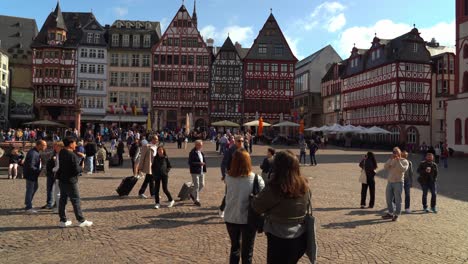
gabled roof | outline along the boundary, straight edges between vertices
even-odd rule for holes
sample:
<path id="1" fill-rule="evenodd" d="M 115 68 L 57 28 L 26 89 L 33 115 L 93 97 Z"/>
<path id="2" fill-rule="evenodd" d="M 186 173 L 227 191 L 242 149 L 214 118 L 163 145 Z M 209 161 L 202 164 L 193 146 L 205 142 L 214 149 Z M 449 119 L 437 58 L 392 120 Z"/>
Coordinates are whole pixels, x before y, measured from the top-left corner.
<path id="1" fill-rule="evenodd" d="M 217 51 L 215 54 L 216 59 L 219 55 L 220 54 L 224 52 L 234 52 L 241 58 L 239 53 L 229 36 L 228 36 L 224 43 L 221 47 L 216 47 Z"/>
<path id="2" fill-rule="evenodd" d="M 30 50 L 30 46 L 33 40 L 36 36 L 38 34 L 38 30 L 36 22 L 34 19 L 15 17 L 7 16 L 0 16 L 0 33 L 1 47 L 9 52 L 15 54 L 19 50 L 26 51 Z M 20 53 L 26 53 L 25 51 Z"/>
<path id="3" fill-rule="evenodd" d="M 263 59 L 272 60 L 293 61 L 297 61 L 297 59 L 292 52 L 273 14 L 270 14 L 267 20 L 262 29 L 261 29 L 250 50 L 245 58 L 248 59 Z M 267 49 L 267 54 L 259 54 L 259 44 L 266 45 Z M 275 54 L 275 48 L 278 44 L 283 46 L 283 52 L 281 55 Z"/>
<path id="4" fill-rule="evenodd" d="M 52 20 L 50 26 L 53 27 L 61 29 L 67 30 L 67 27 L 63 16 L 61 10 L 59 2 L 58 1 L 55 9 L 53 13 L 52 13 L 54 20 Z"/>
<path id="5" fill-rule="evenodd" d="M 330 50 L 336 54 L 340 59 L 338 60 L 341 60 L 341 58 L 336 52 L 332 46 L 330 45 L 328 45 L 326 46 L 312 54 L 298 62 L 296 64 L 295 68 L 298 69 L 312 62 L 317 58 L 318 58 L 320 54 L 327 50 Z"/>

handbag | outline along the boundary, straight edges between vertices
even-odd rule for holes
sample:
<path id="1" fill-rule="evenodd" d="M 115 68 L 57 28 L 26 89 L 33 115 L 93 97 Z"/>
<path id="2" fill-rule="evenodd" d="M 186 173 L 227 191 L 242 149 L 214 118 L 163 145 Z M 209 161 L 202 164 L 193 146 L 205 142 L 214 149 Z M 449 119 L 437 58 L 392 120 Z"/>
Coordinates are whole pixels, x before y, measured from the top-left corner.
<path id="1" fill-rule="evenodd" d="M 309 190 L 309 200 L 306 214 L 304 220 L 305 227 L 306 231 L 306 252 L 305 252 L 309 259 L 311 263 L 316 263 L 317 255 L 317 246 L 316 235 L 315 218 L 312 214 L 311 196 L 311 192 Z"/>
<path id="2" fill-rule="evenodd" d="M 248 221 L 248 225 L 259 233 L 263 232 L 264 223 L 265 219 L 263 215 L 258 214 L 253 208 L 252 205 L 252 201 L 255 196 L 256 195 L 260 192 L 260 188 L 258 180 L 258 176 L 256 173 L 255 176 L 253 185 L 253 189 L 249 197 Z"/>
<path id="3" fill-rule="evenodd" d="M 365 160 L 363 164 L 363 170 L 362 168 L 361 173 L 359 178 L 359 182 L 363 184 L 367 184 L 367 175 L 365 169 Z"/>

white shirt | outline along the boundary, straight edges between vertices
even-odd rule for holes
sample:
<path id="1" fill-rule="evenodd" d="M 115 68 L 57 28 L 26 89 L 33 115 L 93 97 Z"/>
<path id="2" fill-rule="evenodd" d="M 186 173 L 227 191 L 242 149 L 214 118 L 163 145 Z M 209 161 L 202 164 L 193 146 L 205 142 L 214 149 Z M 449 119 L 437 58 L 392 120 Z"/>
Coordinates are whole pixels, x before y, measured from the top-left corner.
<path id="1" fill-rule="evenodd" d="M 196 151 L 197 154 L 200 160 L 200 162 L 204 162 L 202 153 L 200 152 L 202 151 Z M 200 166 L 203 168 L 203 165 Z M 203 174 L 203 169 L 202 172 Z"/>

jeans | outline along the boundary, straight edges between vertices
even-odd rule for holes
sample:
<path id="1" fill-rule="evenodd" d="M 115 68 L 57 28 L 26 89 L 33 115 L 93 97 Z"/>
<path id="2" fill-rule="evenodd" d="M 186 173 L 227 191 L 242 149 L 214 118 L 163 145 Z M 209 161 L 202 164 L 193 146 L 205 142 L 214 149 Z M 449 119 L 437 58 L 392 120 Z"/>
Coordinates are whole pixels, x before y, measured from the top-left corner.
<path id="1" fill-rule="evenodd" d="M 224 154 L 224 153 L 226 150 L 226 144 L 225 143 L 221 143 L 220 146 L 220 154 Z"/>
<path id="2" fill-rule="evenodd" d="M 280 238 L 269 233 L 266 233 L 267 237 L 267 264 L 293 264 L 297 263 L 304 254 L 306 250 L 307 239 L 306 232 L 297 238 L 289 239 Z"/>
<path id="3" fill-rule="evenodd" d="M 421 186 L 423 191 L 422 200 L 422 204 L 424 209 L 427 209 L 427 196 L 429 190 L 431 193 L 431 200 L 430 202 L 431 208 L 435 208 L 436 206 L 437 191 L 437 187 L 435 182 L 429 182 L 431 183 L 422 184 Z"/>
<path id="4" fill-rule="evenodd" d="M 312 165 L 317 165 L 317 163 L 315 153 L 310 153 L 311 166 Z"/>
<path id="5" fill-rule="evenodd" d="M 405 181 L 404 184 L 405 200 L 405 209 L 409 209 L 410 207 L 410 197 L 411 183 L 407 181 Z"/>
<path id="6" fill-rule="evenodd" d="M 252 259 L 253 255 L 254 245 L 256 234 L 256 230 L 251 228 L 248 224 L 234 224 L 226 222 L 227 230 L 231 241 L 231 245 L 229 263 L 234 264 L 240 263 L 239 262 L 242 257 L 242 264 L 252 263 Z"/>
<path id="7" fill-rule="evenodd" d="M 32 209 L 32 201 L 36 192 L 38 188 L 38 181 L 31 181 L 27 179 L 26 181 L 26 185 L 25 204 L 25 209 L 27 210 Z"/>
<path id="8" fill-rule="evenodd" d="M 386 200 L 389 214 L 399 215 L 401 214 L 401 210 L 402 196 L 401 198 L 403 187 L 403 182 L 398 182 L 392 183 L 388 182 L 386 189 Z M 394 200 L 395 202 L 395 207 L 394 209 L 393 202 Z"/>
<path id="9" fill-rule="evenodd" d="M 55 179 L 53 175 L 47 175 L 46 183 L 47 193 L 47 197 L 46 204 L 48 207 L 52 207 L 54 202 L 53 188 L 55 181 Z"/>
<path id="10" fill-rule="evenodd" d="M 88 170 L 88 172 L 93 172 L 94 170 L 94 156 L 86 156 L 86 162 Z"/>
<path id="11" fill-rule="evenodd" d="M 299 163 L 300 162 L 301 162 L 303 158 L 304 162 L 305 165 L 306 161 L 306 152 L 304 151 L 300 151 Z"/>
<path id="12" fill-rule="evenodd" d="M 65 223 L 67 220 L 65 208 L 69 197 L 71 202 L 72 203 L 75 215 L 77 221 L 81 222 L 86 221 L 82 214 L 80 203 L 80 197 L 77 183 L 65 183 L 59 181 L 60 193 L 59 211 L 60 221 Z"/>
<path id="13" fill-rule="evenodd" d="M 53 190 L 53 194 L 56 206 L 57 210 L 59 206 L 60 194 L 59 180 L 54 180 Z"/>
<path id="14" fill-rule="evenodd" d="M 192 182 L 194 185 L 193 193 L 192 194 L 195 200 L 195 201 L 199 201 L 199 192 L 203 189 L 204 185 L 204 174 L 202 173 L 200 174 L 191 174 L 192 178 Z"/>
<path id="15" fill-rule="evenodd" d="M 169 201 L 173 201 L 173 199 L 168 189 L 168 175 L 156 175 L 158 176 L 154 176 L 155 184 L 155 200 L 156 204 L 159 204 L 160 203 L 159 194 L 160 188 L 160 184 L 162 181 L 162 185 L 163 191 L 167 197 Z"/>
<path id="16" fill-rule="evenodd" d="M 150 174 L 146 174 L 145 179 L 139 191 L 139 195 L 140 195 L 144 194 L 148 185 L 149 185 L 150 192 L 151 196 L 155 195 L 155 182 L 153 176 Z"/>
<path id="17" fill-rule="evenodd" d="M 443 161 L 444 168 L 448 168 L 448 157 L 441 157 L 440 159 L 442 163 Z"/>
<path id="18" fill-rule="evenodd" d="M 361 206 L 365 206 L 366 204 L 367 189 L 369 189 L 370 196 L 369 207 L 369 208 L 373 208 L 375 203 L 375 181 L 372 177 L 372 180 L 368 179 L 367 180 L 367 184 L 362 184 L 361 193 Z"/>

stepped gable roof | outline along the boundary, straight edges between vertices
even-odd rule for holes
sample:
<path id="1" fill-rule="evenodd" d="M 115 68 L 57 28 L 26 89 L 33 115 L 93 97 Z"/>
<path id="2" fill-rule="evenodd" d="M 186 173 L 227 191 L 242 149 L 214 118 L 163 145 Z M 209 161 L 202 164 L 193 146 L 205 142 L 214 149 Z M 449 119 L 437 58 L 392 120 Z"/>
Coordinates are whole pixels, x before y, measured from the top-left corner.
<path id="1" fill-rule="evenodd" d="M 297 59 L 291 50 L 273 14 L 270 14 L 266 22 L 262 28 L 245 58 L 248 59 L 257 59 L 289 61 L 297 61 Z M 259 44 L 266 45 L 267 49 L 266 54 L 259 54 Z M 283 49 L 282 54 L 275 54 L 275 48 L 282 45 Z"/>
<path id="2" fill-rule="evenodd" d="M 0 16 L 0 32 L 1 48 L 2 48 L 12 55 L 17 53 L 19 50 L 23 50 L 19 53 L 23 54 L 28 53 L 26 51 L 30 51 L 30 46 L 34 39 L 38 33 L 38 30 L 36 22 L 34 19 L 25 18 L 8 16 Z"/>

